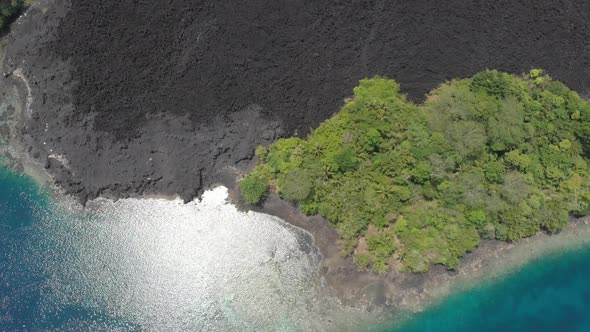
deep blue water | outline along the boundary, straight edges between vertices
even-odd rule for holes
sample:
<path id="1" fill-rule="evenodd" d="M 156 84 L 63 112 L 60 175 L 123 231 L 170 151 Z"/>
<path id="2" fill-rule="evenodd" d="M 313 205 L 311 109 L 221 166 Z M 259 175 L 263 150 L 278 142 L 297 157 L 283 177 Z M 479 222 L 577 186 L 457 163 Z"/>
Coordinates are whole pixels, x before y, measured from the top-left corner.
<path id="1" fill-rule="evenodd" d="M 39 227 L 44 221 L 49 213 L 49 195 L 38 186 L 31 178 L 17 174 L 0 165 L 0 331 L 51 331 L 114 330 L 119 329 L 132 330 L 132 326 L 123 322 L 115 317 L 109 317 L 96 308 L 86 306 L 80 303 L 74 304 L 61 303 L 56 306 L 55 294 L 49 294 L 47 290 L 51 282 L 51 267 L 64 263 L 64 257 L 60 257 L 60 253 L 53 250 L 54 239 L 47 238 L 43 232 L 44 227 Z"/>
<path id="2" fill-rule="evenodd" d="M 590 331 L 590 248 L 583 248 L 548 256 L 532 262 L 501 280 L 489 281 L 471 290 L 458 292 L 437 305 L 408 319 L 403 325 L 385 326 L 384 331 Z M 38 331 L 42 330 L 85 331 L 126 331 L 139 329 L 119 318 L 111 316 L 90 303 L 86 305 L 83 298 L 74 303 L 56 301 L 57 294 L 51 294 L 52 266 L 68 263 L 61 253 L 53 249 L 59 239 L 46 237 L 43 232 L 48 226 L 38 227 L 49 213 L 49 197 L 30 179 L 8 171 L 0 166 L 0 331 Z"/>

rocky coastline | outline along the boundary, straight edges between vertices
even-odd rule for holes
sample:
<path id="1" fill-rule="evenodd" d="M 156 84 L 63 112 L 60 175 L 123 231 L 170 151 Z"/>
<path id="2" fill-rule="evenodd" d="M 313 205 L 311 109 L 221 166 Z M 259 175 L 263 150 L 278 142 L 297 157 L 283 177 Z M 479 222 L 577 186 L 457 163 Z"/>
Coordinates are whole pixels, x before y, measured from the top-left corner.
<path id="1" fill-rule="evenodd" d="M 230 202 L 245 210 L 252 210 L 276 216 L 292 225 L 304 229 L 313 236 L 314 242 L 322 256 L 320 269 L 327 286 L 326 291 L 331 295 L 336 297 L 345 305 L 365 308 L 371 311 L 379 311 L 384 320 L 403 319 L 408 314 L 419 312 L 443 299 L 451 293 L 477 286 L 479 282 L 497 280 L 535 259 L 541 258 L 545 255 L 570 250 L 590 243 L 590 217 L 572 218 L 570 223 L 562 232 L 552 235 L 541 233 L 531 237 L 512 242 L 506 242 L 494 240 L 482 240 L 478 247 L 461 259 L 461 264 L 457 270 L 451 271 L 440 265 L 434 265 L 427 273 L 414 273 L 402 271 L 399 266 L 395 266 L 383 275 L 367 271 L 360 271 L 351 257 L 343 257 L 340 253 L 339 236 L 328 220 L 319 216 L 307 216 L 291 203 L 283 200 L 272 192 L 260 206 L 254 207 L 246 205 L 240 200 L 238 186 L 236 180 L 241 174 L 227 172 L 225 179 L 216 184 L 230 188 Z"/>
<path id="2" fill-rule="evenodd" d="M 26 119 L 16 134 L 26 151 L 52 175 L 63 190 L 83 202 L 99 196 L 121 198 L 138 195 L 179 195 L 186 201 L 198 197 L 205 187 L 216 181 L 224 168 L 249 166 L 255 146 L 267 144 L 282 136 L 303 135 L 338 110 L 360 78 L 376 75 L 394 77 L 413 100 L 420 100 L 431 88 L 452 77 L 463 77 L 489 67 L 519 74 L 537 66 L 586 96 L 590 90 L 590 45 L 585 38 L 590 32 L 581 13 L 590 11 L 588 2 L 574 1 L 543 2 L 532 6 L 505 1 L 488 4 L 471 4 L 448 0 L 434 4 L 427 1 L 409 4 L 374 1 L 347 3 L 331 1 L 319 5 L 300 1 L 270 5 L 256 1 L 239 5 L 175 2 L 166 7 L 158 3 L 139 5 L 132 1 L 120 1 L 111 5 L 89 0 L 37 0 L 12 26 L 4 41 L 1 86 L 26 85 Z"/>
<path id="3" fill-rule="evenodd" d="M 25 156 L 66 194 L 75 196 L 83 203 L 100 196 L 114 198 L 178 195 L 188 202 L 213 185 L 222 184 L 230 188 L 236 203 L 235 177 L 251 167 L 255 147 L 284 136 L 302 135 L 335 112 L 360 78 L 375 75 L 396 76 L 411 98 L 422 99 L 425 92 L 448 78 L 468 75 L 489 67 L 517 73 L 539 66 L 586 96 L 590 96 L 590 44 L 584 37 L 590 34 L 590 28 L 578 13 L 590 10 L 590 4 L 578 1 L 538 5 L 525 9 L 509 1 L 482 6 L 478 17 L 464 16 L 461 27 L 450 25 L 450 20 L 474 9 L 450 0 L 435 6 L 424 0 L 422 5 L 388 5 L 384 1 L 355 3 L 351 8 L 334 0 L 325 10 L 297 1 L 293 11 L 299 13 L 293 23 L 280 7 L 265 8 L 257 3 L 243 10 L 200 4 L 197 12 L 168 10 L 156 18 L 166 27 L 144 46 L 135 43 L 142 35 L 149 40 L 152 27 L 138 17 L 154 8 L 144 8 L 124 27 L 115 23 L 133 8 L 133 1 L 122 1 L 112 8 L 103 8 L 94 1 L 39 0 L 17 21 L 2 42 L 1 113 L 3 124 L 0 129 L 16 148 L 3 152 L 10 157 Z M 560 239 L 583 241 L 579 235 L 589 233 L 585 221 L 572 223 L 562 234 L 552 237 L 541 234 L 514 244 L 487 240 L 464 258 L 459 271 L 448 271 L 438 265 L 424 275 L 393 271 L 383 276 L 359 271 L 352 261 L 339 255 L 336 232 L 325 219 L 303 216 L 295 207 L 272 194 L 259 211 L 274 215 L 311 233 L 323 256 L 322 271 L 329 288 L 348 304 L 415 312 L 459 287 L 464 287 L 483 277 L 489 278 L 543 253 L 546 248 L 559 248 Z M 164 51 L 149 55 L 161 39 Z M 346 27 L 351 20 L 359 23 L 357 32 Z M 516 257 L 511 264 L 499 263 L 509 257 Z M 455 9 L 442 17 L 442 7 Z M 247 36 L 260 29 L 260 34 L 247 40 Z M 273 24 L 284 28 L 273 34 Z M 13 163 L 29 169 L 29 163 Z M 443 31 L 449 35 L 437 35 L 432 31 Z M 133 51 L 123 51 L 126 42 Z M 568 16 L 567 24 L 556 23 Z M 85 41 L 93 48 L 84 50 Z M 252 25 L 240 33 L 244 24 Z M 477 31 L 464 32 L 470 27 Z"/>

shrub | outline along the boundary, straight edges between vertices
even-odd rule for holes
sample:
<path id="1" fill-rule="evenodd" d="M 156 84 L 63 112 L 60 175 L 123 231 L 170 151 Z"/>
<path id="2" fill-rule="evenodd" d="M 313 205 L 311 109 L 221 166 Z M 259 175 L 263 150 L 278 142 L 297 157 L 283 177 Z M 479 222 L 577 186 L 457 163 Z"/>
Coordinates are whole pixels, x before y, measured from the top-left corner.
<path id="1" fill-rule="evenodd" d="M 359 254 L 355 256 L 353 260 L 354 262 L 358 266 L 360 271 L 367 271 L 369 267 L 371 264 L 371 259 L 368 254 Z"/>
<path id="2" fill-rule="evenodd" d="M 240 192 L 245 201 L 249 204 L 257 204 L 265 197 L 267 193 L 268 187 L 267 181 L 258 174 L 253 173 L 246 176 L 239 184 L 240 188 Z"/>

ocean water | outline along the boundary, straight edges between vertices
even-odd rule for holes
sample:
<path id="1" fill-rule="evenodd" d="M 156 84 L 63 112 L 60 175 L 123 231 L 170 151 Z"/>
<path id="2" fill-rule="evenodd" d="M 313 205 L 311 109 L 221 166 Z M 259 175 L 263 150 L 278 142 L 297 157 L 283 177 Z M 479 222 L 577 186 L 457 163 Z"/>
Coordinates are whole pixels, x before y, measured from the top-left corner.
<path id="1" fill-rule="evenodd" d="M 495 331 L 533 331 L 537 332 L 572 331 L 590 331 L 590 248 L 582 247 L 548 255 L 530 262 L 514 272 L 496 280 L 488 280 L 474 288 L 457 292 L 438 304 L 419 314 L 409 317 L 405 323 L 389 324 L 377 330 L 382 331 L 426 332 L 431 331 L 449 332 L 476 331 L 480 332 Z"/>
<path id="2" fill-rule="evenodd" d="M 226 203 L 227 189 L 221 187 L 207 192 L 201 201 L 184 204 L 179 200 L 127 199 L 115 202 L 104 200 L 93 201 L 84 209 L 66 199 L 57 202 L 44 192 L 29 178 L 20 176 L 0 167 L 0 331 L 257 331 L 342 330 L 352 328 L 366 316 L 361 309 L 345 309 L 334 299 L 324 294 L 319 269 L 320 257 L 310 235 L 271 216 L 251 212 L 245 213 Z"/>
<path id="3" fill-rule="evenodd" d="M 334 299 L 322 293 L 322 281 L 318 272 L 319 256 L 308 234 L 268 215 L 241 212 L 225 202 L 228 190 L 220 188 L 207 192 L 201 202 L 189 203 L 152 199 L 100 200 L 92 202 L 84 209 L 66 199 L 57 201 L 29 178 L 0 167 L 0 331 L 342 331 L 581 331 L 590 331 L 590 248 L 586 247 L 545 256 L 499 279 L 488 280 L 473 288 L 457 292 L 423 312 L 392 323 L 377 322 L 363 310 L 343 307 Z"/>

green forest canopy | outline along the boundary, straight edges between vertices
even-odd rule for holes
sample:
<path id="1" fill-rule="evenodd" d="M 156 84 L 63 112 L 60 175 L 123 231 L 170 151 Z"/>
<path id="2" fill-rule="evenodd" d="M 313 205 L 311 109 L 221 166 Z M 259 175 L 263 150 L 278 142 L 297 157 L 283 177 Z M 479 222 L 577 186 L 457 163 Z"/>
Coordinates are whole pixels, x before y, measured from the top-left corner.
<path id="1" fill-rule="evenodd" d="M 252 205 L 261 202 L 269 189 L 278 192 L 283 199 L 295 202 L 306 214 L 318 214 L 328 219 L 339 230 L 343 255 L 353 254 L 358 267 L 384 273 L 392 263 L 398 262 L 403 269 L 416 272 L 427 271 L 431 264 L 441 264 L 450 269 L 458 268 L 460 257 L 476 247 L 482 238 L 510 241 L 533 235 L 541 230 L 551 233 L 558 232 L 568 223 L 568 215 L 584 215 L 589 213 L 590 202 L 588 156 L 590 149 L 590 104 L 560 82 L 552 80 L 540 70 L 532 70 L 527 76 L 519 77 L 496 71 L 483 71 L 470 78 L 450 81 L 432 91 L 423 104 L 417 105 L 407 100 L 394 80 L 379 77 L 361 80 L 353 95 L 339 113 L 324 122 L 304 140 L 296 137 L 278 140 L 267 148 L 257 147 L 258 165 L 239 185 L 243 198 Z"/>
<path id="2" fill-rule="evenodd" d="M 30 5 L 31 0 L 0 0 L 0 31 L 6 28 L 16 16 L 20 14 L 26 7 Z"/>

